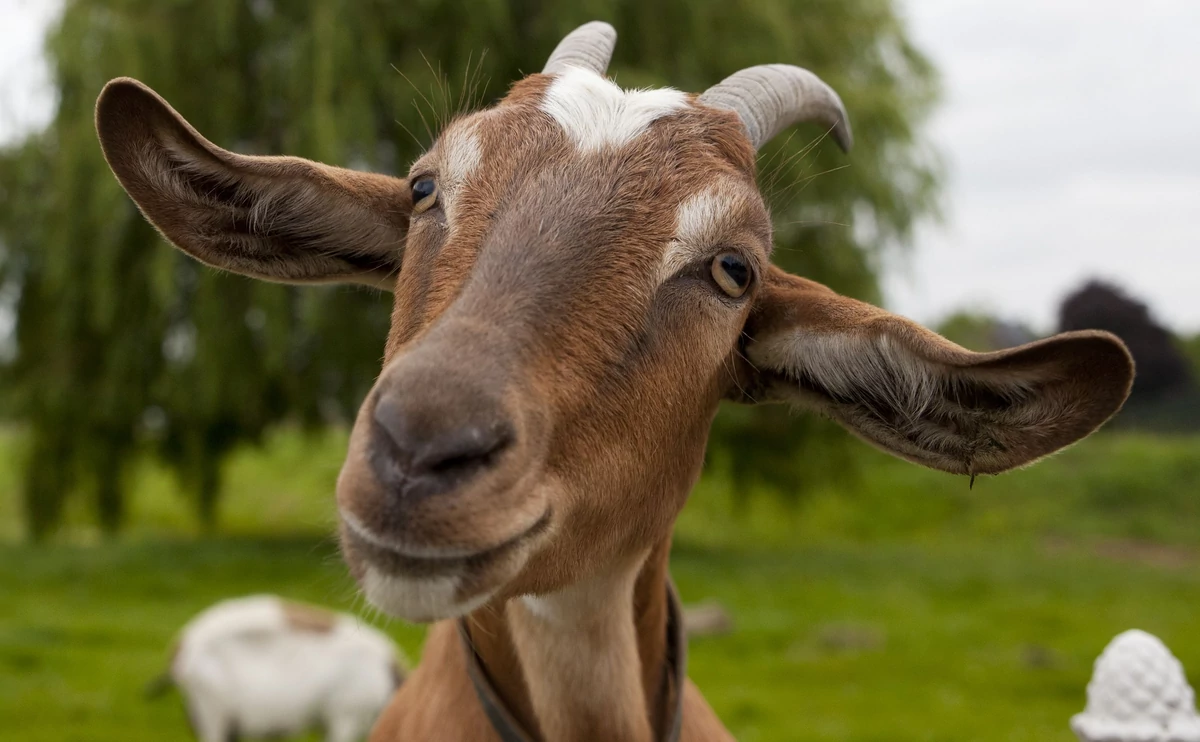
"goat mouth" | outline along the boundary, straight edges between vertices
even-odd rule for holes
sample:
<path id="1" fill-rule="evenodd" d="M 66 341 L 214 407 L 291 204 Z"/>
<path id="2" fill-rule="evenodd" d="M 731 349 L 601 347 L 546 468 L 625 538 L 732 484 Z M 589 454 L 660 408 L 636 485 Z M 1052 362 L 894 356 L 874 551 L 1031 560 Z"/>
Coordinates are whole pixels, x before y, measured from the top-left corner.
<path id="1" fill-rule="evenodd" d="M 438 550 L 425 548 L 407 550 L 403 545 L 392 543 L 367 529 L 358 519 L 347 513 L 341 514 L 344 547 L 354 552 L 382 574 L 413 579 L 465 576 L 487 571 L 491 565 L 507 560 L 547 531 L 551 522 L 551 509 L 547 509 L 533 524 L 497 545 L 474 551 L 455 549 Z"/>
<path id="2" fill-rule="evenodd" d="M 465 615 L 489 601 L 518 575 L 539 539 L 551 526 L 551 512 L 548 508 L 532 525 L 499 544 L 467 554 L 453 552 L 449 555 L 412 554 L 384 541 L 342 514 L 342 550 L 347 563 L 362 589 L 367 601 L 387 614 L 414 622 L 426 622 Z"/>

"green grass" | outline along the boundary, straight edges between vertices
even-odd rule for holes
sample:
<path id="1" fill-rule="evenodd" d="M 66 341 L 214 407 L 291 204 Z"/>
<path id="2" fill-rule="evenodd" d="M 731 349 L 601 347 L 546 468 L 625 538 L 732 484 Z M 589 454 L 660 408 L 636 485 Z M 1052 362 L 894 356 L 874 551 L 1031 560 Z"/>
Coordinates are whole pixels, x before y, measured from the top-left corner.
<path id="1" fill-rule="evenodd" d="M 678 533 L 728 545 L 768 542 L 777 546 L 835 538 L 865 543 L 895 542 L 980 544 L 994 541 L 1040 543 L 1050 540 L 1089 544 L 1134 541 L 1200 550 L 1200 436 L 1168 437 L 1134 433 L 1099 434 L 1058 455 L 1023 470 L 994 477 L 979 477 L 971 488 L 968 479 L 925 469 L 861 446 L 861 476 L 849 488 L 820 490 L 793 507 L 781 506 L 777 500 L 750 493 L 748 513 L 731 523 L 728 513 L 735 509 L 735 484 L 716 472 L 702 480 L 680 520 Z"/>
<path id="2" fill-rule="evenodd" d="M 1114 633 L 1137 626 L 1160 635 L 1194 674 L 1200 673 L 1196 609 L 1200 602 L 1200 440 L 1123 435 L 1097 438 L 1028 471 L 974 484 L 863 453 L 868 469 L 852 491 L 823 491 L 790 510 L 758 497 L 733 518 L 731 486 L 717 473 L 704 480 L 680 521 L 672 571 L 686 601 L 715 597 L 732 610 L 738 627 L 732 635 L 693 641 L 688 672 L 738 739 L 859 742 L 1070 741 L 1067 719 L 1082 708 L 1092 661 Z M 352 611 L 359 604 L 327 530 L 332 518 L 331 489 L 345 437 L 335 432 L 311 441 L 283 432 L 260 451 L 246 451 L 230 464 L 231 491 L 221 512 L 226 536 L 211 538 L 197 534 L 186 502 L 163 472 L 146 465 L 136 474 L 132 529 L 118 543 L 97 543 L 79 511 L 54 545 L 30 546 L 11 541 L 0 550 L 0 740 L 130 742 L 187 738 L 178 700 L 144 701 L 141 686 L 162 668 L 173 632 L 196 611 L 223 597 L 267 590 Z M 413 658 L 418 657 L 423 630 L 394 622 L 385 627 Z M 16 437 L 0 448 L 0 487 L 17 481 L 9 469 Z M 14 488 L 0 494 L 0 518 L 10 520 L 16 512 Z"/>

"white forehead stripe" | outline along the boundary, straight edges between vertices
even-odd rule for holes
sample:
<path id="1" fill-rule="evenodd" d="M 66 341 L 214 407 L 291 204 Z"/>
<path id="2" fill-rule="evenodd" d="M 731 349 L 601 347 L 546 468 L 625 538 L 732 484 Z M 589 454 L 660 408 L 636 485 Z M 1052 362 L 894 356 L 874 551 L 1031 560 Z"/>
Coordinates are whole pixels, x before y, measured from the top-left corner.
<path id="1" fill-rule="evenodd" d="M 677 210 L 676 225 L 676 241 L 691 243 L 709 243 L 720 239 L 721 233 L 729 208 L 729 197 L 722 198 L 721 188 L 713 186 L 690 197 L 681 203 Z"/>
<path id="2" fill-rule="evenodd" d="M 625 91 L 615 84 L 594 72 L 576 67 L 570 67 L 558 75 L 547 91 L 540 108 L 554 118 L 579 148 L 585 151 L 594 151 L 627 143 L 645 131 L 653 121 L 688 106 L 686 95 L 680 91 L 672 89 L 636 90 Z"/>
<path id="3" fill-rule="evenodd" d="M 461 185 L 482 163 L 482 152 L 478 136 L 472 127 L 465 130 L 453 132 L 442 145 L 444 149 L 440 179 L 442 188 L 453 189 Z"/>
<path id="4" fill-rule="evenodd" d="M 660 283 L 671 277 L 721 240 L 731 207 L 731 200 L 718 185 L 714 185 L 690 197 L 681 203 L 677 210 L 675 236 L 667 247 L 660 270 Z"/>

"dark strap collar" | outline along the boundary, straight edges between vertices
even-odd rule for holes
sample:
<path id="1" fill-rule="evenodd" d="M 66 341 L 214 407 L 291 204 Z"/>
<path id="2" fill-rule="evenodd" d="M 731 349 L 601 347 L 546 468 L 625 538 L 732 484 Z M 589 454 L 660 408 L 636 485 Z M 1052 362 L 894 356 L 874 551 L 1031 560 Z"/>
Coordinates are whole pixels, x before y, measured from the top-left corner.
<path id="1" fill-rule="evenodd" d="M 682 623 L 682 610 L 678 596 L 672 583 L 669 579 L 666 586 L 668 604 L 666 658 L 670 686 L 667 690 L 667 695 L 671 700 L 671 714 L 660 742 L 678 742 L 682 727 L 682 712 L 686 671 L 687 642 Z M 458 619 L 457 624 L 466 659 L 468 674 L 478 698 L 492 726 L 503 742 L 532 742 L 533 738 L 523 730 L 505 706 L 493 687 L 468 634 L 466 620 Z"/>

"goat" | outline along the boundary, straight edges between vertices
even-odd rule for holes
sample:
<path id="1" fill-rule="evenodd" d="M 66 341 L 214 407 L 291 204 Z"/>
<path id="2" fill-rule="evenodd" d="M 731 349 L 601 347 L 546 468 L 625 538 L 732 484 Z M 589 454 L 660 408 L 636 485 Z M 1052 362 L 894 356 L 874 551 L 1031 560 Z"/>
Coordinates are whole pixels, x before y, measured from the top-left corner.
<path id="1" fill-rule="evenodd" d="M 433 624 L 419 665 L 371 733 L 375 742 L 434 740 L 687 740 L 726 740 L 729 735 L 686 675 L 679 605 L 667 573 L 672 527 L 700 471 L 710 425 L 721 399 L 742 403 L 786 402 L 827 415 L 867 442 L 918 464 L 973 477 L 1027 465 L 1092 433 L 1121 407 L 1133 380 L 1132 360 L 1120 341 L 1106 332 L 1072 332 L 995 353 L 972 353 L 911 322 L 771 265 L 772 224 L 756 181 L 756 150 L 781 130 L 802 120 L 819 124 L 844 151 L 853 143 L 848 118 L 838 94 L 810 71 L 783 64 L 743 69 L 698 96 L 671 89 L 624 91 L 605 76 L 617 33 L 596 21 L 567 35 L 542 70 L 517 82 L 497 105 L 451 121 L 404 178 L 350 171 L 297 158 L 235 155 L 206 140 L 152 90 L 128 77 L 109 82 L 97 100 L 96 126 L 108 165 L 147 218 L 178 248 L 209 265 L 262 279 L 295 283 L 356 282 L 392 290 L 395 302 L 381 372 L 359 410 L 336 491 L 343 556 L 369 602 L 391 615 Z"/>
<path id="2" fill-rule="evenodd" d="M 148 687 L 148 695 L 157 695 L 173 684 L 182 692 L 194 733 L 200 742 L 227 742 L 241 738 L 263 738 L 298 734 L 319 725 L 325 729 L 327 742 L 351 742 L 363 738 L 404 677 L 404 660 L 388 637 L 351 617 L 267 595 L 257 595 L 223 601 L 201 612 L 182 629 L 167 672 Z"/>
<path id="3" fill-rule="evenodd" d="M 714 600 L 708 600 L 703 602 L 689 606 L 684 606 L 682 614 L 682 620 L 684 631 L 688 638 L 728 634 L 734 630 L 734 620 L 728 611 L 718 602 Z"/>

